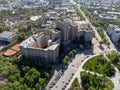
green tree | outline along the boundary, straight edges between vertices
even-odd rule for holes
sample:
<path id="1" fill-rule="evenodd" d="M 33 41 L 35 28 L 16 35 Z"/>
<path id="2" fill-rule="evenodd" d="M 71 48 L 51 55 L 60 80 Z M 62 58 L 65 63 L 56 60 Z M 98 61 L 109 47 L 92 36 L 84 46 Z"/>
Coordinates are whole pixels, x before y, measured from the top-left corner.
<path id="1" fill-rule="evenodd" d="M 50 74 L 46 72 L 44 72 L 44 76 L 48 79 L 49 78 Z"/>
<path id="2" fill-rule="evenodd" d="M 62 61 L 63 64 L 67 64 L 68 60 L 69 62 L 69 57 L 67 56 L 66 55 Z"/>
<path id="3" fill-rule="evenodd" d="M 25 74 L 26 73 L 30 70 L 30 67 L 28 66 L 22 66 L 22 70 Z"/>
<path id="4" fill-rule="evenodd" d="M 21 33 L 19 33 L 18 36 L 18 40 L 22 41 L 23 40 L 25 39 L 25 33 L 23 32 Z"/>
<path id="5" fill-rule="evenodd" d="M 46 81 L 46 78 L 39 78 L 37 87 L 38 89 L 38 85 L 40 89 Z"/>
<path id="6" fill-rule="evenodd" d="M 36 83 L 40 76 L 40 73 L 34 68 L 32 68 L 25 74 L 24 81 L 29 87 L 34 87 L 35 83 Z"/>
<path id="7" fill-rule="evenodd" d="M 70 58 L 74 56 L 74 52 L 72 51 L 71 50 L 68 54 L 68 55 Z"/>
<path id="8" fill-rule="evenodd" d="M 82 51 L 84 48 L 84 47 L 81 43 L 80 46 L 79 46 Z"/>
<path id="9" fill-rule="evenodd" d="M 19 32 L 24 32 L 26 30 L 25 25 L 24 23 L 21 23 L 18 28 Z"/>

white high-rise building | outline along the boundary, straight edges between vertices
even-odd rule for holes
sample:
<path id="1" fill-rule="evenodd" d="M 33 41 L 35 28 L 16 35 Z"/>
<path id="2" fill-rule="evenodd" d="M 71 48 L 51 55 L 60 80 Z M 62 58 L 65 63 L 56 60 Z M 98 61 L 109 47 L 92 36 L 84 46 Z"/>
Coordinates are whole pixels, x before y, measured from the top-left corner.
<path id="1" fill-rule="evenodd" d="M 120 28 L 119 27 L 115 25 L 109 24 L 108 29 L 107 27 L 107 32 L 108 34 L 111 38 L 114 43 L 116 43 L 120 42 Z"/>

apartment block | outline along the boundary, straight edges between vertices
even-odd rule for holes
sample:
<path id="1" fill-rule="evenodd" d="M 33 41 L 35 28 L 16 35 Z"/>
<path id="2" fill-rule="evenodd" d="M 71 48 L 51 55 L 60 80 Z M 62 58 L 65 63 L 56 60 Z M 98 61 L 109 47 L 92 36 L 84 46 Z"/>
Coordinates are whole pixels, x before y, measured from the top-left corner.
<path id="1" fill-rule="evenodd" d="M 110 25 L 107 27 L 107 32 L 108 34 L 111 38 L 114 43 L 119 43 L 120 41 L 120 27 L 117 26 L 112 24 L 108 24 Z"/>

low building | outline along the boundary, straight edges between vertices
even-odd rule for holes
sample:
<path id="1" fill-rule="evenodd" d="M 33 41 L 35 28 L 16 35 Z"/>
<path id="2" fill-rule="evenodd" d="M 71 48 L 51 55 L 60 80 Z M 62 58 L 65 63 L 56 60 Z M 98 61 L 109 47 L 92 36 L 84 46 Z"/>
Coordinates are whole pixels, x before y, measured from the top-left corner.
<path id="1" fill-rule="evenodd" d="M 4 32 L 0 33 L 0 42 L 5 44 L 9 43 L 13 41 L 16 35 L 14 32 L 6 31 L 2 31 Z"/>
<path id="2" fill-rule="evenodd" d="M 98 15 L 100 19 L 113 20 L 117 20 L 118 19 L 118 15 L 108 14 L 100 14 Z"/>
<path id="3" fill-rule="evenodd" d="M 58 5 L 63 3 L 63 0 L 48 0 L 50 5 Z"/>
<path id="4" fill-rule="evenodd" d="M 23 4 L 30 3 L 35 3 L 36 0 L 21 0 L 21 1 Z"/>
<path id="5" fill-rule="evenodd" d="M 36 21 L 41 18 L 40 14 L 39 16 L 31 16 L 30 19 L 32 21 Z"/>
<path id="6" fill-rule="evenodd" d="M 115 25 L 109 24 L 108 29 L 107 27 L 107 32 L 110 37 L 114 43 L 119 43 L 120 41 L 120 28 L 119 27 Z"/>
<path id="7" fill-rule="evenodd" d="M 59 15 L 57 12 L 53 11 L 49 11 L 49 14 L 48 12 L 46 16 L 50 19 L 57 19 Z"/>
<path id="8" fill-rule="evenodd" d="M 118 15 L 120 15 L 120 12 L 117 12 L 107 11 L 107 14 Z"/>

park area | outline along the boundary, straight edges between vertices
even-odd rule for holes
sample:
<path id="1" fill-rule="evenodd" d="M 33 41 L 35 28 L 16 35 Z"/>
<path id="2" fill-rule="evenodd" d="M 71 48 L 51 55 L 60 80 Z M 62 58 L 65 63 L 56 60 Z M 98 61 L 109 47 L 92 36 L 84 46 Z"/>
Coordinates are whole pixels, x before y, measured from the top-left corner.
<path id="1" fill-rule="evenodd" d="M 84 89 L 85 90 L 111 90 L 115 87 L 114 86 L 111 80 L 104 76 L 99 76 L 84 72 L 81 72 L 80 74 L 82 82 L 82 86 Z"/>
<path id="2" fill-rule="evenodd" d="M 83 69 L 95 72 L 96 73 L 97 73 L 109 76 L 113 76 L 115 74 L 115 70 L 113 66 L 112 67 L 111 62 L 107 61 L 107 60 L 103 55 L 99 55 L 91 58 L 84 64 Z"/>

